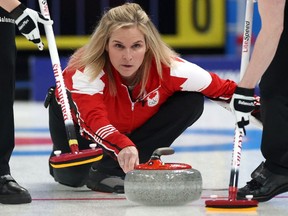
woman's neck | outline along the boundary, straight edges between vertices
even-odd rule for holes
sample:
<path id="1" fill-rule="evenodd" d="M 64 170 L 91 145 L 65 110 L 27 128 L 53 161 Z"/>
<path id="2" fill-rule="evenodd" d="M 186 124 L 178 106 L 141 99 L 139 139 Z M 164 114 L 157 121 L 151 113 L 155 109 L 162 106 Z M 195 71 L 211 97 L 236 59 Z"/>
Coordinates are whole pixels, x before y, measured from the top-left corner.
<path id="1" fill-rule="evenodd" d="M 132 76 L 128 77 L 122 77 L 123 84 L 127 85 L 126 86 L 134 88 L 139 82 L 140 81 L 140 77 L 138 71 Z"/>

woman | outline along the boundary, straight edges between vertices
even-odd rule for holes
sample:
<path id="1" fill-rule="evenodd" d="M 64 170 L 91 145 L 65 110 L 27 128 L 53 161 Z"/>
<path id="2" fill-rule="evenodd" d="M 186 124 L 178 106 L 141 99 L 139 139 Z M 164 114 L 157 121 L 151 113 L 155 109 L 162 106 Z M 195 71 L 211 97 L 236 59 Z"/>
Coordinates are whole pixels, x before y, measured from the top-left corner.
<path id="1" fill-rule="evenodd" d="M 220 79 L 218 76 L 182 59 L 162 41 L 159 33 L 147 15 L 137 3 L 127 3 L 121 6 L 113 8 L 103 15 L 90 40 L 87 44 L 75 52 L 63 73 L 67 89 L 71 98 L 76 129 L 79 129 L 79 145 L 82 149 L 87 148 L 91 140 L 99 144 L 104 149 L 104 156 L 102 160 L 92 165 L 87 182 L 87 188 L 98 191 L 124 193 L 123 180 L 126 173 L 134 168 L 137 164 L 146 162 L 156 148 L 170 146 L 177 137 L 200 117 L 203 111 L 204 96 L 217 99 L 229 100 L 234 92 L 236 85 L 233 81 Z M 61 109 L 56 97 L 52 99 L 49 109 L 50 117 L 50 129 L 53 142 L 53 149 L 65 152 L 70 152 L 67 142 Z M 72 186 L 79 186 L 79 182 L 86 177 L 83 173 L 89 172 L 77 170 L 76 172 L 66 173 L 61 177 L 57 179 L 60 183 Z M 51 167 L 52 176 L 55 171 Z"/>

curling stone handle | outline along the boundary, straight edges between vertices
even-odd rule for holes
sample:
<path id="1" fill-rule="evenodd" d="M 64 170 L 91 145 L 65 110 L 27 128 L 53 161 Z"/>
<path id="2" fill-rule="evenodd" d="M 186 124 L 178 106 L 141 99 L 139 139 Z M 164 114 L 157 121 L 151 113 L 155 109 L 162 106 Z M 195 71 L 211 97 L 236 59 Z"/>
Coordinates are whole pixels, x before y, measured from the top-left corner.
<path id="1" fill-rule="evenodd" d="M 151 159 L 160 159 L 160 156 L 165 155 L 170 155 L 175 153 L 173 152 L 175 152 L 173 148 L 167 147 L 162 147 L 164 148 L 159 148 L 154 151 L 151 157 Z"/>

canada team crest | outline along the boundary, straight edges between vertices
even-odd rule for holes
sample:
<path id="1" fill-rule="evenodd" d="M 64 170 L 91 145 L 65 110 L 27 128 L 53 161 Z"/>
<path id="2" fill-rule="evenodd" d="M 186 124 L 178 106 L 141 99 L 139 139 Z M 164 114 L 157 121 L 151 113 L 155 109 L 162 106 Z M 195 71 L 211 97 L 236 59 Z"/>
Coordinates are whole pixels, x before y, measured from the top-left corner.
<path id="1" fill-rule="evenodd" d="M 152 107 L 158 104 L 159 100 L 159 93 L 160 92 L 157 91 L 153 92 L 150 94 L 149 95 L 147 98 L 147 105 L 150 107 Z"/>

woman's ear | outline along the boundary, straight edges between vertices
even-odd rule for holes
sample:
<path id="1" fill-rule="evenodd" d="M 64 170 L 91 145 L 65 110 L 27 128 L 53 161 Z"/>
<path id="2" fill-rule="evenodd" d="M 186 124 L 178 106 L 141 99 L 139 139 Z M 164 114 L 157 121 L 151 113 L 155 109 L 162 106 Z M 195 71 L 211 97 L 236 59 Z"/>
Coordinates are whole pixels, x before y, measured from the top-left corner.
<path id="1" fill-rule="evenodd" d="M 146 52 L 149 50 L 149 46 L 147 42 L 147 38 L 145 36 L 145 41 L 146 49 L 145 53 Z"/>
<path id="2" fill-rule="evenodd" d="M 149 46 L 147 44 L 146 46 L 146 52 L 150 51 L 149 50 Z"/>

